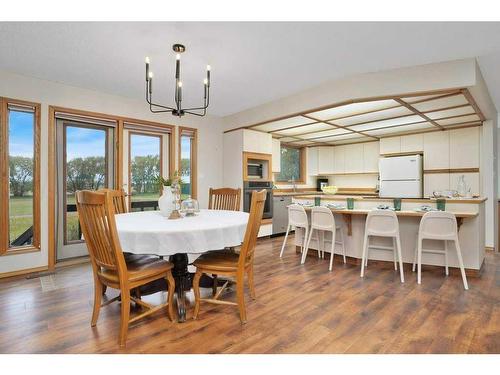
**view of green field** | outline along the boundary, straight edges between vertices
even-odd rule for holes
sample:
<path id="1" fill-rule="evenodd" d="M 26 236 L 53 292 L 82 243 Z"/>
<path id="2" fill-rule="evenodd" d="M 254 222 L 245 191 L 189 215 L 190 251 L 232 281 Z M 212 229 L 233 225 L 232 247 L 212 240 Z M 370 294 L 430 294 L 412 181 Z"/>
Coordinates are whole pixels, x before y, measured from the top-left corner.
<path id="1" fill-rule="evenodd" d="M 9 220 L 10 230 L 10 234 L 9 234 L 11 242 L 17 238 L 29 228 L 33 223 L 33 200 L 31 196 L 25 196 L 23 197 L 11 197 L 10 202 Z"/>

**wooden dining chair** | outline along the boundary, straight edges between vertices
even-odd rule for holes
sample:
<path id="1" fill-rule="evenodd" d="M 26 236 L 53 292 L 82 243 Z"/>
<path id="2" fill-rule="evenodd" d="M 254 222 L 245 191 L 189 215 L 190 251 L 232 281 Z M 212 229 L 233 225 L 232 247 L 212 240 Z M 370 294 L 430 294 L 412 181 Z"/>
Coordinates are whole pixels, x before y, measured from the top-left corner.
<path id="1" fill-rule="evenodd" d="M 129 212 L 128 211 L 128 207 L 126 203 L 126 195 L 124 190 L 122 189 L 117 190 L 102 188 L 104 189 L 99 189 L 98 192 L 107 192 L 111 195 L 115 214 L 120 214 Z"/>
<path id="2" fill-rule="evenodd" d="M 220 188 L 216 189 L 210 188 L 209 191 L 209 209 L 221 210 L 240 211 L 241 193 L 241 188 L 236 189 L 228 188 Z"/>
<path id="3" fill-rule="evenodd" d="M 113 197 L 110 192 L 76 191 L 76 203 L 80 222 L 90 257 L 93 271 L 95 292 L 94 297 L 94 303 L 91 326 L 95 326 L 99 315 L 100 308 L 117 300 L 121 299 L 121 318 L 119 340 L 120 347 L 125 345 L 129 324 L 134 322 L 159 310 L 168 307 L 169 320 L 173 320 L 173 299 L 175 284 L 171 271 L 173 267 L 173 263 L 153 257 L 147 256 L 137 257 L 130 261 L 126 262 L 119 242 L 114 215 Z M 168 298 L 166 303 L 154 306 L 130 295 L 131 290 L 158 279 L 166 279 L 168 287 Z M 120 295 L 101 304 L 103 286 L 120 290 Z M 131 301 L 148 310 L 130 319 L 130 305 Z"/>
<path id="4" fill-rule="evenodd" d="M 258 234 L 260 228 L 266 197 L 266 190 L 252 192 L 252 198 L 249 218 L 243 242 L 239 254 L 226 252 L 212 252 L 204 254 L 195 260 L 193 264 L 197 269 L 193 281 L 193 285 L 195 296 L 194 320 L 198 317 L 201 301 L 214 304 L 237 305 L 239 310 L 241 323 L 246 323 L 246 312 L 244 298 L 244 277 L 247 273 L 250 295 L 255 300 L 254 275 L 253 267 L 254 259 L 254 252 Z M 219 275 L 236 278 L 237 303 L 218 299 L 229 283 L 228 280 L 216 293 L 212 298 L 206 299 L 201 299 L 199 285 L 202 274 L 208 274 Z"/>

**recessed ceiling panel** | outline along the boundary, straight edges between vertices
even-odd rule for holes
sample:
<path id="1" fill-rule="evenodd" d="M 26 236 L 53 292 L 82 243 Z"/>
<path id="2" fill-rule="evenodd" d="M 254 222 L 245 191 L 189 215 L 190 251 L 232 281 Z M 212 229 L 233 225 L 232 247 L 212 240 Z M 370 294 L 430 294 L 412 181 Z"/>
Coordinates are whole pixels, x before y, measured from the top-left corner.
<path id="1" fill-rule="evenodd" d="M 358 114 L 370 111 L 377 110 L 399 106 L 399 103 L 391 99 L 387 100 L 373 101 L 349 104 L 328 109 L 316 112 L 310 113 L 308 115 L 314 118 L 322 120 L 341 118 Z"/>
<path id="2" fill-rule="evenodd" d="M 475 113 L 475 112 L 472 106 L 465 106 L 463 107 L 456 108 L 440 111 L 438 111 L 426 113 L 426 116 L 434 120 L 434 119 L 438 119 L 447 117 L 463 115 L 467 115 Z"/>
<path id="3" fill-rule="evenodd" d="M 314 122 L 314 121 L 301 116 L 293 117 L 281 120 L 271 122 L 255 126 L 256 127 L 251 127 L 251 129 L 263 131 L 268 132 L 274 131 L 285 128 L 299 125 L 306 124 Z"/>
<path id="4" fill-rule="evenodd" d="M 425 123 L 406 125 L 401 126 L 397 127 L 384 128 L 370 131 L 366 131 L 367 134 L 375 136 L 379 136 L 384 135 L 401 133 L 411 131 L 428 130 L 432 128 L 436 129 L 438 128 L 429 123 L 425 121 Z"/>
<path id="5" fill-rule="evenodd" d="M 282 142 L 286 143 L 289 142 L 297 141 L 297 139 L 296 138 L 288 137 L 282 137 L 284 138 L 279 138 L 279 141 Z"/>
<path id="6" fill-rule="evenodd" d="M 471 122 L 480 121 L 480 119 L 478 115 L 474 114 L 475 115 L 464 116 L 435 121 L 440 125 L 446 126 L 449 125 Z"/>
<path id="7" fill-rule="evenodd" d="M 325 130 L 332 129 L 334 128 L 332 127 L 334 126 L 323 123 L 313 123 L 315 124 L 304 125 L 290 129 L 280 131 L 276 131 L 273 133 L 285 136 L 290 136 L 307 133 Z"/>
<path id="8" fill-rule="evenodd" d="M 297 136 L 298 138 L 309 139 L 321 137 L 332 136 L 345 134 L 352 133 L 350 130 L 346 129 L 335 129 L 331 128 L 331 130 L 324 131 L 312 133 L 310 134 L 299 135 Z"/>
<path id="9" fill-rule="evenodd" d="M 350 133 L 352 134 L 347 134 L 343 135 L 330 137 L 318 139 L 317 141 L 326 142 L 338 141 L 342 140 L 358 138 L 366 140 L 371 139 L 373 139 L 372 138 L 361 135 L 357 133 Z"/>
<path id="10" fill-rule="evenodd" d="M 420 96 L 404 97 L 400 98 L 407 103 L 411 103 L 420 102 L 420 101 L 425 102 L 430 100 L 433 98 L 437 98 L 446 94 L 441 93 L 439 94 L 426 95 Z"/>
<path id="11" fill-rule="evenodd" d="M 356 125 L 349 128 L 350 129 L 358 131 L 365 131 L 394 126 L 407 124 L 417 122 L 424 122 L 424 119 L 417 115 L 411 115 L 413 116 L 408 116 L 400 118 L 380 121 L 361 125 Z"/>
<path id="12" fill-rule="evenodd" d="M 457 95 L 438 99 L 414 104 L 413 107 L 422 112 L 430 111 L 438 109 L 443 108 L 461 105 L 468 104 L 467 99 L 461 94 Z"/>
<path id="13" fill-rule="evenodd" d="M 411 115 L 414 113 L 407 108 L 402 106 L 400 107 L 394 108 L 375 112 L 359 115 L 342 119 L 331 121 L 337 125 L 346 126 L 367 122 L 381 120 L 393 117 Z"/>

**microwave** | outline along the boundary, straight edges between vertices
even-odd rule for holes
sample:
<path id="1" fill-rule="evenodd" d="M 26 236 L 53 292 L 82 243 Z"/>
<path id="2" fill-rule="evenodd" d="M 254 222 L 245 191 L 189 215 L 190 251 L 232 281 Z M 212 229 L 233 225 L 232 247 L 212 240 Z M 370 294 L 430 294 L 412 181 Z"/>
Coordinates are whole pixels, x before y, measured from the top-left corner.
<path id="1" fill-rule="evenodd" d="M 263 164 L 251 162 L 247 164 L 247 175 L 249 179 L 262 179 L 263 177 Z"/>

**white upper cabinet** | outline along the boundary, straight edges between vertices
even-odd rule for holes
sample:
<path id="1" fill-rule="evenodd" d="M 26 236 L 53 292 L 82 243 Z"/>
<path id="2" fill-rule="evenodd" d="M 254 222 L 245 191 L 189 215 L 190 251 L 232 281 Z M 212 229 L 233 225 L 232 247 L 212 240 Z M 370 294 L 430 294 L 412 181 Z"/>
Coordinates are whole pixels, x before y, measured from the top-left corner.
<path id="1" fill-rule="evenodd" d="M 449 131 L 435 131 L 437 132 L 424 133 L 424 170 L 441 169 L 450 169 L 450 156 Z"/>
<path id="2" fill-rule="evenodd" d="M 281 152 L 281 143 L 280 141 L 276 139 L 272 139 L 272 172 L 274 173 L 278 173 L 280 172 Z"/>
<path id="3" fill-rule="evenodd" d="M 334 147 L 326 146 L 318 147 L 318 174 L 321 175 L 326 174 L 330 174 L 334 173 Z"/>
<path id="4" fill-rule="evenodd" d="M 345 148 L 344 165 L 345 173 L 362 173 L 364 168 L 364 152 L 363 143 L 353 144 L 344 146 Z"/>
<path id="5" fill-rule="evenodd" d="M 454 130 L 447 132 L 449 135 L 449 159 L 450 169 L 461 168 L 479 168 L 480 164 L 480 127 L 475 127 L 473 128 L 467 128 Z"/>
<path id="6" fill-rule="evenodd" d="M 248 152 L 260 153 L 267 154 L 272 154 L 273 147 L 272 142 L 272 135 L 269 133 L 267 133 L 245 129 L 243 135 L 243 151 Z"/>
<path id="7" fill-rule="evenodd" d="M 402 153 L 415 152 L 420 152 L 424 151 L 423 140 L 423 134 L 416 134 L 412 135 L 400 136 L 400 148 Z"/>
<path id="8" fill-rule="evenodd" d="M 379 142 L 370 142 L 363 144 L 363 172 L 368 173 L 374 173 L 378 172 L 379 150 Z"/>
<path id="9" fill-rule="evenodd" d="M 380 139 L 380 154 L 387 154 L 400 153 L 401 151 L 401 137 L 391 137 L 387 138 L 384 138 Z"/>
<path id="10" fill-rule="evenodd" d="M 333 173 L 340 174 L 342 174 L 346 172 L 345 165 L 345 154 L 346 146 L 336 146 L 334 149 L 333 169 Z"/>
<path id="11" fill-rule="evenodd" d="M 311 176 L 315 176 L 318 175 L 318 147 L 310 147 L 306 148 L 307 152 L 306 156 L 307 162 L 307 175 Z"/>

